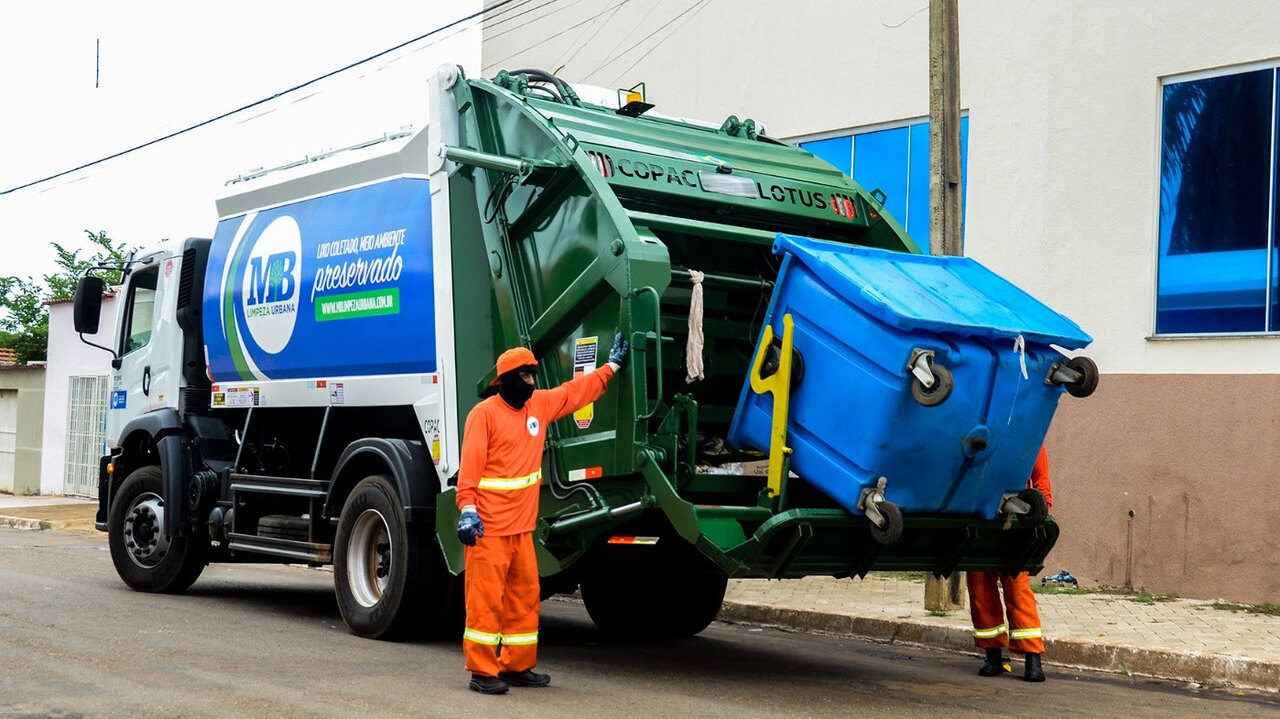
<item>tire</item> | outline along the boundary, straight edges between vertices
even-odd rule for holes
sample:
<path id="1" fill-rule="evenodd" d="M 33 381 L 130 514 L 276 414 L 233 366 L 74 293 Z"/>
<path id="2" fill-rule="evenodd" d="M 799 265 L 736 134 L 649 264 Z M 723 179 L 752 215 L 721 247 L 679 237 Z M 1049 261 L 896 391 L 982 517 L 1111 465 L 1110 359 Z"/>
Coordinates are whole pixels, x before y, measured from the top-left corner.
<path id="1" fill-rule="evenodd" d="M 935 378 L 935 382 L 931 387 L 927 388 L 917 379 L 913 377 L 911 383 L 911 394 L 923 406 L 930 407 L 942 404 L 952 393 L 954 386 L 954 380 L 950 371 L 943 365 L 936 363 L 931 363 L 931 369 Z"/>
<path id="2" fill-rule="evenodd" d="M 1044 523 L 1048 515 L 1048 505 L 1044 494 L 1035 488 L 1026 488 L 1016 496 L 1031 507 L 1028 513 L 1017 515 L 1017 519 L 1023 526 L 1036 527 Z"/>
<path id="3" fill-rule="evenodd" d="M 610 554 L 610 560 L 582 578 L 580 586 L 583 601 L 589 615 L 600 630 L 611 635 L 630 638 L 649 637 L 690 637 L 706 629 L 719 613 L 727 586 L 727 576 L 699 572 L 696 562 L 665 562 L 642 559 L 637 561 L 619 552 Z"/>
<path id="4" fill-rule="evenodd" d="M 348 498 L 341 513 L 334 549 L 335 590 L 341 614 L 351 633 L 368 638 L 392 640 L 423 636 L 460 636 L 462 623 L 461 582 L 448 573 L 432 527 L 427 524 L 407 524 L 399 496 L 391 477 L 384 475 L 372 475 L 361 481 Z"/>
<path id="5" fill-rule="evenodd" d="M 904 527 L 904 519 L 900 508 L 895 504 L 885 501 L 876 502 L 876 508 L 885 519 L 885 523 L 883 527 L 877 525 L 873 522 L 869 522 L 870 533 L 876 542 L 883 545 L 890 545 L 894 543 L 901 537 Z"/>
<path id="6" fill-rule="evenodd" d="M 113 563 L 121 579 L 130 587 L 139 591 L 162 593 L 176 593 L 187 589 L 200 575 L 208 562 L 210 540 L 204 535 L 164 537 L 162 532 L 164 518 L 163 477 L 160 466 L 151 465 L 139 468 L 129 475 L 111 501 L 108 516 L 108 540 Z"/>
<path id="7" fill-rule="evenodd" d="M 309 540 L 310 530 L 310 520 L 302 517 L 296 517 L 288 515 L 268 515 L 259 519 L 257 526 L 257 534 L 262 537 L 275 538 L 304 542 Z"/>
<path id="8" fill-rule="evenodd" d="M 1094 393 L 1097 387 L 1099 379 L 1099 373 L 1096 363 L 1088 357 L 1081 356 L 1067 359 L 1063 362 L 1064 366 L 1083 375 L 1080 380 L 1065 385 L 1066 391 L 1074 397 L 1081 398 L 1087 397 Z"/>
<path id="9" fill-rule="evenodd" d="M 775 337 L 765 352 L 765 357 L 760 370 L 760 378 L 768 378 L 777 373 L 780 367 L 782 341 L 780 337 Z M 796 389 L 803 379 L 805 371 L 804 357 L 793 345 L 792 352 L 791 374 L 788 387 L 792 390 Z"/>

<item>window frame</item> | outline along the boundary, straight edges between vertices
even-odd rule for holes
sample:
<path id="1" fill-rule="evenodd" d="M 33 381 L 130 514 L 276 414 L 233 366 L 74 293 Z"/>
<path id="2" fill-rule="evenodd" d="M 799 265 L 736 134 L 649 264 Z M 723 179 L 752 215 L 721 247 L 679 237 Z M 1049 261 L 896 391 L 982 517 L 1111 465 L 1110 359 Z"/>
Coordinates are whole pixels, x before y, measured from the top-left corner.
<path id="1" fill-rule="evenodd" d="M 1277 171 L 1280 137 L 1277 127 L 1280 119 L 1280 58 L 1234 65 L 1158 76 L 1155 97 L 1155 124 L 1153 203 L 1153 271 L 1151 275 L 1150 296 L 1152 300 L 1147 341 L 1172 341 L 1206 339 L 1252 339 L 1280 337 L 1280 313 L 1274 320 L 1275 329 L 1265 329 L 1271 318 L 1271 306 L 1275 299 L 1272 288 L 1279 278 L 1270 275 L 1280 240 L 1277 236 L 1277 185 L 1280 175 Z M 1247 331 L 1162 333 L 1157 332 L 1160 310 L 1160 274 L 1164 252 L 1162 248 L 1162 186 L 1165 118 L 1164 113 L 1165 90 L 1169 85 L 1248 74 L 1261 70 L 1272 70 L 1269 163 L 1270 184 L 1268 192 L 1267 242 L 1264 263 L 1266 270 L 1263 305 L 1263 329 Z"/>

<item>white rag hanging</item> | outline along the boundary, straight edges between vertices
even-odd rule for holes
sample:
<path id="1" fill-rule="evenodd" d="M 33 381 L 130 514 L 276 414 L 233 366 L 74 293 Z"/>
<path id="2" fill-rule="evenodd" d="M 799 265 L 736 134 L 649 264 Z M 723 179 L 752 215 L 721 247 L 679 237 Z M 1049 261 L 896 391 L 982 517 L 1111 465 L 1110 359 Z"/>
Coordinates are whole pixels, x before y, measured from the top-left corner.
<path id="1" fill-rule="evenodd" d="M 704 278 L 704 273 L 694 270 L 689 270 L 690 279 L 692 283 L 691 301 L 688 322 L 688 336 L 686 348 L 686 383 L 691 383 L 696 380 L 704 379 L 702 354 L 704 345 L 703 320 L 704 308 L 702 283 Z"/>
<path id="2" fill-rule="evenodd" d="M 1014 339 L 1014 352 L 1018 355 L 1019 359 L 1022 378 L 1025 380 L 1029 378 L 1026 362 L 1025 338 L 1020 334 Z"/>

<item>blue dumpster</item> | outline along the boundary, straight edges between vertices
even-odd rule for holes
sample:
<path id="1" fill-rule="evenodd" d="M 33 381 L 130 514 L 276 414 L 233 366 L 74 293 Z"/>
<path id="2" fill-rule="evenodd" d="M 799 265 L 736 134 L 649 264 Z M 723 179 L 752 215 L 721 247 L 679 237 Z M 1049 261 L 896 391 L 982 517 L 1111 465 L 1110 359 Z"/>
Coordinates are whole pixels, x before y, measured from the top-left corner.
<path id="1" fill-rule="evenodd" d="M 1092 339 L 1074 323 L 971 259 L 899 253 L 779 234 L 772 250 L 783 259 L 765 321 L 780 338 L 785 313 L 794 321 L 793 348 L 803 372 L 791 392 L 786 442 L 792 449 L 791 470 L 856 515 L 863 492 L 885 478 L 883 496 L 905 514 L 956 515 L 994 519 L 1001 515 L 1003 498 L 1023 490 L 1064 388 L 1075 390 L 1096 379 L 1096 366 L 1086 359 L 1070 360 L 1051 344 L 1067 350 L 1083 348 Z M 727 439 L 734 446 L 768 451 L 774 395 L 755 393 L 745 381 Z M 1061 371 L 1061 367 L 1087 361 L 1092 378 Z"/>

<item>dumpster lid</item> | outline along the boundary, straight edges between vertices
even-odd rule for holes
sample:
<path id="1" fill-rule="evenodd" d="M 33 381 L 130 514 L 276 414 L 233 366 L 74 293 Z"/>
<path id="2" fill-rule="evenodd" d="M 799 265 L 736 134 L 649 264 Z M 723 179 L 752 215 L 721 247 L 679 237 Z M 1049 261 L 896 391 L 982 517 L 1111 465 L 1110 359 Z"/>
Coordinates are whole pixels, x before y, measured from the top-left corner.
<path id="1" fill-rule="evenodd" d="M 778 234 L 773 249 L 776 255 L 790 254 L 858 309 L 895 328 L 906 330 L 919 329 L 941 333 L 1017 338 L 1079 350 L 1093 339 L 1071 320 L 1058 313 L 1002 277 L 970 258 L 911 254 Z"/>

